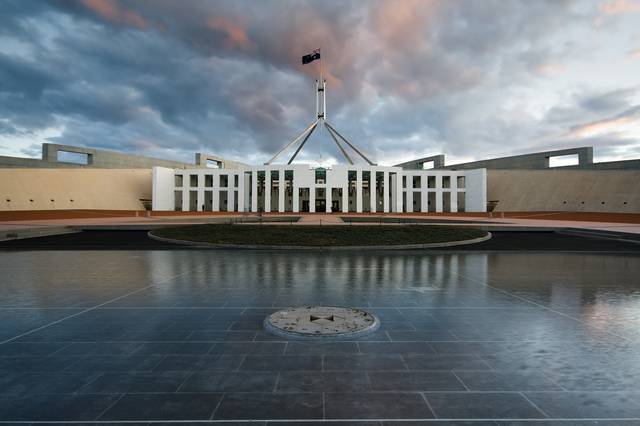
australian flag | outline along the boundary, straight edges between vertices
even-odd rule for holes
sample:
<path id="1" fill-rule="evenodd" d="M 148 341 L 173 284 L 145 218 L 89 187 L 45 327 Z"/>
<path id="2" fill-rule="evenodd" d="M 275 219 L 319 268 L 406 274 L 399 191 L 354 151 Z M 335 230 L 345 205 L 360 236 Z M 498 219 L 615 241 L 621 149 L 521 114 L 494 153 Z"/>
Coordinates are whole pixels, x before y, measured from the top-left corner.
<path id="1" fill-rule="evenodd" d="M 317 59 L 321 59 L 320 53 L 320 49 L 316 49 L 311 53 L 303 56 L 302 59 L 302 65 L 307 64 L 312 62 Z"/>

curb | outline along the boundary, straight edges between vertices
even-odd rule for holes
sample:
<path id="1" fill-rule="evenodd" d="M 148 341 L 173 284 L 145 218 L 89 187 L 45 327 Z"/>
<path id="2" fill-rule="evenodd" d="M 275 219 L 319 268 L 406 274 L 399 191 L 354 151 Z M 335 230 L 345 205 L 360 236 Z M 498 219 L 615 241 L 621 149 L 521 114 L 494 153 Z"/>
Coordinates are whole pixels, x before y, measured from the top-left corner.
<path id="1" fill-rule="evenodd" d="M 37 227 L 35 228 L 24 228 L 13 230 L 8 230 L 0 232 L 0 242 L 4 242 L 8 241 L 35 238 L 49 236 L 53 236 L 81 232 L 70 227 Z"/>
<path id="2" fill-rule="evenodd" d="M 354 246 L 291 246 L 269 245 L 250 245 L 228 244 L 221 244 L 181 240 L 165 238 L 153 235 L 151 230 L 147 234 L 149 238 L 161 242 L 179 245 L 187 245 L 195 248 L 210 249 L 228 249 L 261 250 L 313 250 L 332 251 L 355 250 L 413 250 L 439 248 L 471 244 L 483 242 L 491 239 L 492 235 L 489 231 L 485 236 L 473 239 L 438 243 L 399 245 Z"/>

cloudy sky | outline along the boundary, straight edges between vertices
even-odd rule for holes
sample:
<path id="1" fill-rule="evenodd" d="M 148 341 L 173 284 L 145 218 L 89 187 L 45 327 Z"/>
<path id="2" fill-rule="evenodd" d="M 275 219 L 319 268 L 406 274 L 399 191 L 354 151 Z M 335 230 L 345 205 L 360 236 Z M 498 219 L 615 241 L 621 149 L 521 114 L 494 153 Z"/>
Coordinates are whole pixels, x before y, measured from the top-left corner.
<path id="1" fill-rule="evenodd" d="M 444 153 L 449 163 L 542 150 L 593 145 L 597 161 L 640 157 L 640 0 L 571 1 L 567 0 L 379 0 L 266 1 L 157 0 L 0 0 L 0 155 L 39 156 L 41 142 L 50 141 L 193 162 L 193 152 L 211 153 L 251 163 L 262 163 L 315 119 L 314 79 L 318 71 L 318 61 L 302 67 L 299 57 L 321 46 L 328 94 L 328 119 L 332 125 L 381 164 L 393 164 L 416 157 Z M 327 164 L 340 157 L 327 132 L 314 135 L 300 155 L 300 161 Z"/>

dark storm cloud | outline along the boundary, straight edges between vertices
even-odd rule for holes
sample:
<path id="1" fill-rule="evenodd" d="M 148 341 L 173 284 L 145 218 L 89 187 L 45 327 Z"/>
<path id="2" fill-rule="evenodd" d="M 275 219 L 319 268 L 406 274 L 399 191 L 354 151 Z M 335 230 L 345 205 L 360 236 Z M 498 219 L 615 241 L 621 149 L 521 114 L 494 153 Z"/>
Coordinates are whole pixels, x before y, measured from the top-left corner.
<path id="1" fill-rule="evenodd" d="M 630 99 L 640 91 L 639 87 L 633 87 L 631 88 L 624 88 L 596 95 L 589 95 L 579 100 L 579 105 L 584 108 L 596 112 L 601 112 L 608 113 L 630 106 Z"/>
<path id="2" fill-rule="evenodd" d="M 577 119 L 582 119 L 616 114 L 632 106 L 632 100 L 634 96 L 640 92 L 640 87 L 628 87 L 611 91 L 585 92 L 576 93 L 563 105 L 556 105 L 549 110 L 546 117 L 547 121 L 555 123 L 565 123 Z"/>
<path id="3" fill-rule="evenodd" d="M 590 23 L 593 16 L 568 1 L 527 2 L 513 1 L 460 2 L 436 0 L 314 1 L 94 0 L 6 1 L 0 19 L 0 96 L 0 133 L 35 131 L 50 127 L 63 128 L 60 142 L 189 159 L 196 150 L 243 158 L 252 155 L 265 158 L 313 120 L 313 83 L 318 63 L 302 67 L 299 56 L 322 46 L 328 89 L 329 119 L 343 134 L 380 158 L 417 155 L 441 151 L 464 156 L 476 151 L 498 152 L 506 142 L 534 140 L 551 133 L 554 127 L 566 128 L 608 117 L 631 96 L 634 89 L 619 90 L 605 96 L 576 99 L 549 112 L 541 124 L 513 111 L 504 111 L 493 96 L 532 78 L 543 69 L 550 69 L 576 47 L 563 40 L 553 40 L 552 35 L 575 23 Z M 336 154 L 326 134 L 322 143 L 307 144 L 311 155 L 325 151 Z M 574 118 L 585 111 L 591 112 L 580 122 Z"/>

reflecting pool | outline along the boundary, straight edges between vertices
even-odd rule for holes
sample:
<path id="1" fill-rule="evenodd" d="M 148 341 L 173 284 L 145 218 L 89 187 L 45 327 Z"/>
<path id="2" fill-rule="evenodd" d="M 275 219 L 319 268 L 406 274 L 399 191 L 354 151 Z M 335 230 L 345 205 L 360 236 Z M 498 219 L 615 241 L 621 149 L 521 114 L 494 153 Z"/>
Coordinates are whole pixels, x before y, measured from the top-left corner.
<path id="1" fill-rule="evenodd" d="M 240 251 L 29 251 L 0 253 L 0 421 L 90 421 L 215 420 L 368 419 L 381 422 L 403 419 L 479 420 L 494 421 L 584 419 L 586 425 L 597 419 L 624 419 L 640 422 L 640 256 L 625 254 L 516 252 L 472 253 L 379 252 L 351 253 Z M 263 331 L 263 317 L 283 307 L 313 305 L 362 307 L 381 318 L 380 330 L 356 340 L 325 343 L 288 340 Z"/>

